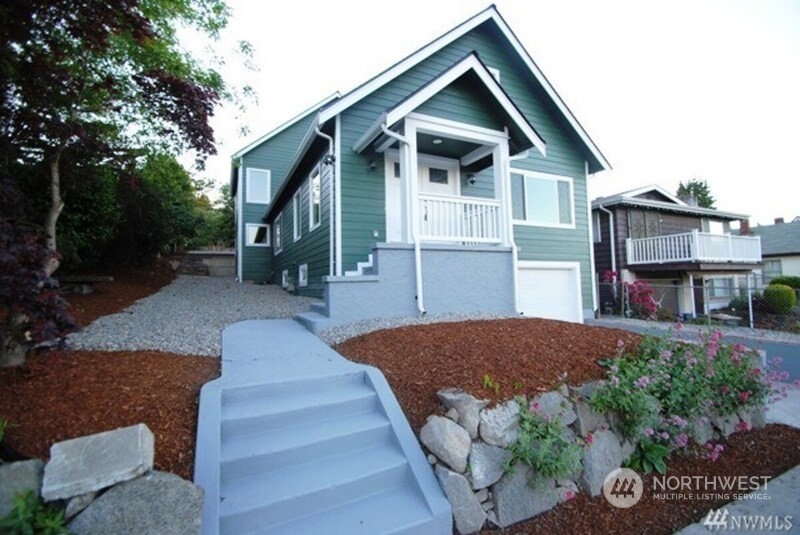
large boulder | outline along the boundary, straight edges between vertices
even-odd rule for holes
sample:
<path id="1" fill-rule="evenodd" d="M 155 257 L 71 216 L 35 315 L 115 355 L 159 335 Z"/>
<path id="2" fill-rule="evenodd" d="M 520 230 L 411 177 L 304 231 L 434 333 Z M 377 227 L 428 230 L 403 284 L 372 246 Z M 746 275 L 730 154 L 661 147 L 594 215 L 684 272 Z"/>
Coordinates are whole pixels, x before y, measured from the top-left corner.
<path id="1" fill-rule="evenodd" d="M 480 442 L 474 442 L 471 451 L 469 458 L 470 475 L 473 489 L 477 490 L 486 488 L 498 481 L 504 474 L 504 468 L 507 462 L 511 459 L 512 455 L 508 450 Z"/>
<path id="2" fill-rule="evenodd" d="M 98 535 L 112 533 L 134 533 L 144 535 L 167 535 L 200 534 L 203 499 L 203 492 L 201 488 L 173 474 L 163 472 L 153 471 L 141 477 L 114 486 L 95 500 L 68 525 L 69 530 L 77 535 Z"/>
<path id="3" fill-rule="evenodd" d="M 613 470 L 620 467 L 623 460 L 623 451 L 619 440 L 615 434 L 608 430 L 601 430 L 594 433 L 592 442 L 584 453 L 582 461 L 583 469 L 579 481 L 580 486 L 592 497 L 597 496 L 602 492 L 602 486 L 607 475 Z"/>
<path id="4" fill-rule="evenodd" d="M 558 504 L 560 496 L 556 488 L 555 480 L 551 478 L 541 478 L 533 479 L 534 473 L 533 468 L 518 462 L 511 473 L 505 475 L 493 488 L 494 511 L 495 515 L 492 519 L 497 525 L 504 528 L 520 521 L 533 517 L 554 507 Z"/>
<path id="5" fill-rule="evenodd" d="M 457 422 L 466 429 L 472 439 L 478 438 L 478 434 L 480 419 L 480 412 L 489 404 L 489 400 L 480 400 L 462 390 L 454 388 L 450 388 L 439 391 L 437 395 L 446 409 L 455 409 L 458 414 Z"/>
<path id="6" fill-rule="evenodd" d="M 603 414 L 594 410 L 590 404 L 585 399 L 580 399 L 575 402 L 575 408 L 576 418 L 574 427 L 581 436 L 585 437 L 601 428 L 608 427 L 608 422 Z"/>
<path id="7" fill-rule="evenodd" d="M 505 448 L 516 440 L 518 436 L 519 426 L 519 416 L 520 408 L 516 401 L 510 400 L 505 403 L 497 406 L 491 409 L 485 409 L 481 411 L 480 416 L 480 428 L 479 426 L 480 437 L 488 444 Z"/>
<path id="8" fill-rule="evenodd" d="M 434 471 L 451 505 L 456 528 L 461 535 L 476 533 L 483 527 L 487 517 L 486 513 L 480 502 L 472 491 L 469 483 L 465 477 L 438 464 Z"/>
<path id="9" fill-rule="evenodd" d="M 466 470 L 468 457 L 471 447 L 471 438 L 466 430 L 448 418 L 437 416 L 430 416 L 421 430 L 420 435 L 421 442 L 437 457 L 457 472 L 462 473 Z"/>
<path id="10" fill-rule="evenodd" d="M 44 464 L 41 460 L 35 459 L 34 460 L 22 461 L 6 464 L 0 464 L 0 518 L 6 516 L 13 510 L 14 504 L 14 499 L 17 494 L 31 491 L 38 496 L 40 496 L 42 476 Z"/>
<path id="11" fill-rule="evenodd" d="M 137 425 L 60 442 L 51 446 L 51 458 L 45 467 L 42 489 L 42 497 L 47 501 L 69 498 L 105 488 L 117 483 L 138 477 L 153 468 L 154 454 L 154 436 L 145 424 Z"/>

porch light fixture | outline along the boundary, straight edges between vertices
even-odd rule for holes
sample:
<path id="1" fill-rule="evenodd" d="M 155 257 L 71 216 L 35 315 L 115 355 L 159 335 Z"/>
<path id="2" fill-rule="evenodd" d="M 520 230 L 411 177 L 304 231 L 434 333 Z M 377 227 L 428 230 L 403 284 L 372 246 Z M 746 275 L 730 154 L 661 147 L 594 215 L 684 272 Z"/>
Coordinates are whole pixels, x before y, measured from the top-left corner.
<path id="1" fill-rule="evenodd" d="M 377 168 L 377 164 L 375 160 L 374 159 L 369 162 L 369 167 L 370 171 L 375 172 Z"/>
<path id="2" fill-rule="evenodd" d="M 432 143 L 435 145 L 439 145 L 443 143 L 443 140 L 439 138 L 436 138 L 432 140 Z"/>
<path id="3" fill-rule="evenodd" d="M 474 173 L 467 173 L 466 178 L 467 176 L 467 180 L 470 185 L 474 185 L 476 183 L 476 179 Z"/>

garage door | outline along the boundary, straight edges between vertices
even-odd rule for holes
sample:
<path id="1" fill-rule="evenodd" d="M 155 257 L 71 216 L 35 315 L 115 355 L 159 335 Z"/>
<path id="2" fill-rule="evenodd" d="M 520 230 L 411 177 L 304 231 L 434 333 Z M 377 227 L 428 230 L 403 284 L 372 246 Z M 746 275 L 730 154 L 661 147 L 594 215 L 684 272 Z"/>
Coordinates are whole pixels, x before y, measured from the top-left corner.
<path id="1" fill-rule="evenodd" d="M 527 316 L 554 319 L 577 322 L 582 322 L 582 305 L 580 295 L 580 272 L 578 263 L 563 263 L 519 262 L 518 284 L 520 312 Z"/>

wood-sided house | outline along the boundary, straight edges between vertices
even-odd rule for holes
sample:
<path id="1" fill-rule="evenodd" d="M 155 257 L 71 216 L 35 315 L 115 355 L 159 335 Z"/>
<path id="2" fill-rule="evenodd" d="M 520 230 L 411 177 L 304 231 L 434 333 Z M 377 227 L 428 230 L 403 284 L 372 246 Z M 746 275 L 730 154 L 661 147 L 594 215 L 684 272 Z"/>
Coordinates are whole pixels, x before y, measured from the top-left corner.
<path id="1" fill-rule="evenodd" d="M 740 236 L 731 232 L 730 224 L 735 221 L 748 222 L 747 215 L 700 207 L 694 201 L 686 202 L 656 184 L 592 200 L 595 269 L 601 280 L 606 272 L 616 272 L 620 281 L 629 282 L 644 280 L 653 285 L 666 308 L 678 314 L 692 316 L 707 313 L 712 309 L 726 306 L 735 295 L 741 279 L 760 267 L 761 246 L 758 238 Z M 610 289 L 601 286 L 600 306 L 611 300 Z"/>
<path id="2" fill-rule="evenodd" d="M 578 321 L 595 309 L 591 232 L 587 182 L 591 174 L 610 168 L 607 161 L 495 8 L 490 6 L 345 95 L 333 95 L 235 154 L 232 183 L 237 209 L 237 278 L 279 284 L 296 293 L 325 298 L 304 320 L 313 328 L 372 317 L 457 312 L 480 312 L 528 315 Z"/>

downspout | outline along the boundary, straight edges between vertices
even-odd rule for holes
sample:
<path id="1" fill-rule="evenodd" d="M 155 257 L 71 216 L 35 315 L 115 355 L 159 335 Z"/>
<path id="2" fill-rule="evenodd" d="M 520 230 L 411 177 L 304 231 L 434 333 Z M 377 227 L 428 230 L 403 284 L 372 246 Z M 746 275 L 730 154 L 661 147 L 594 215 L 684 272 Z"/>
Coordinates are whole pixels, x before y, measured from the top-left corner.
<path id="1" fill-rule="evenodd" d="M 515 241 L 513 224 L 512 222 L 510 230 L 510 238 L 512 253 L 512 280 L 514 292 L 514 309 L 515 313 L 520 314 L 519 301 L 518 278 L 519 265 L 518 248 Z M 507 171 L 504 176 L 509 177 L 509 184 L 507 198 L 508 200 L 507 209 L 513 210 L 511 203 L 511 186 L 510 182 L 511 166 L 511 162 L 524 159 L 529 156 L 529 149 L 519 154 L 508 157 Z M 513 213 L 510 218 L 513 221 Z"/>
<path id="2" fill-rule="evenodd" d="M 420 244 L 415 234 L 414 230 L 415 226 L 412 221 L 411 228 L 411 236 L 414 246 L 415 274 L 417 302 L 417 309 L 422 316 L 426 315 L 426 311 L 424 306 L 423 283 L 423 276 Z M 385 124 L 381 124 L 381 129 L 384 134 L 406 145 L 409 145 L 408 140 L 404 137 L 388 128 Z M 403 162 L 403 167 L 406 171 L 406 179 L 408 175 L 409 166 L 408 162 Z M 414 199 L 409 199 L 409 202 L 414 202 Z"/>
<path id="3" fill-rule="evenodd" d="M 334 241 L 335 237 L 334 210 L 334 184 L 336 177 L 334 164 L 335 160 L 334 148 L 334 139 L 330 136 L 321 131 L 319 125 L 315 125 L 315 131 L 317 135 L 327 140 L 329 144 L 328 154 L 323 159 L 323 164 L 331 166 L 331 173 L 329 187 L 329 232 L 330 236 L 329 253 L 329 276 L 335 275 L 334 264 Z"/>

